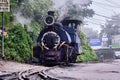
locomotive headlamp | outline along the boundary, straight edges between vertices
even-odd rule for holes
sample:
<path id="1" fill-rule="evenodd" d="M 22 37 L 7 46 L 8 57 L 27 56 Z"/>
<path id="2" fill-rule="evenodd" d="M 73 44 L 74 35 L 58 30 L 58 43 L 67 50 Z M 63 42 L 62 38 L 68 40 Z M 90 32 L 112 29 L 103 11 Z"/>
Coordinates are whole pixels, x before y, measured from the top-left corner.
<path id="1" fill-rule="evenodd" d="M 59 45 L 60 41 L 60 37 L 61 36 L 57 35 L 58 34 L 52 31 L 48 31 L 50 32 L 46 32 L 43 36 L 41 40 L 42 40 L 42 45 L 47 49 L 51 49 L 55 48 Z"/>
<path id="2" fill-rule="evenodd" d="M 50 26 L 54 24 L 55 20 L 53 16 L 49 15 L 47 15 L 44 20 L 44 23 L 48 26 Z"/>

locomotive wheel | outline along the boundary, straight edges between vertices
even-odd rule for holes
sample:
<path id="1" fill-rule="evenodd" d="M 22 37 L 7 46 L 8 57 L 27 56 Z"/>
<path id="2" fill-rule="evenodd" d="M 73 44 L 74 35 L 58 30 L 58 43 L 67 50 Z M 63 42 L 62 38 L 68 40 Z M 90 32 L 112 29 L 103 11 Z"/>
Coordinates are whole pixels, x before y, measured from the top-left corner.
<path id="1" fill-rule="evenodd" d="M 70 59 L 70 63 L 75 63 L 77 58 L 77 55 L 73 54 L 75 55 L 71 58 L 73 59 Z"/>
<path id="2" fill-rule="evenodd" d="M 75 63 L 77 58 L 77 53 L 75 49 L 73 48 L 72 54 L 69 58 L 70 63 Z"/>

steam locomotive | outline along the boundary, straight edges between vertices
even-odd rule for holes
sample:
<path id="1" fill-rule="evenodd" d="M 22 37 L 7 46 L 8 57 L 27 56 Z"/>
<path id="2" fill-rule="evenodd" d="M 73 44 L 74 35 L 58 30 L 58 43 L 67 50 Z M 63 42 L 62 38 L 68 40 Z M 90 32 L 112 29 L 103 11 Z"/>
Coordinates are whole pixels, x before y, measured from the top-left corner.
<path id="1" fill-rule="evenodd" d="M 81 23 L 81 21 L 77 20 L 71 20 L 65 19 L 60 22 L 56 21 L 54 17 L 54 13 L 53 11 L 49 11 L 47 16 L 45 17 L 44 21 L 45 25 L 41 32 L 40 33 L 38 37 L 37 42 L 38 43 L 33 49 L 33 61 L 36 62 L 40 63 L 41 64 L 53 64 L 68 63 L 75 62 L 77 57 L 81 52 L 80 38 L 79 33 L 79 29 L 78 31 L 79 26 Z"/>

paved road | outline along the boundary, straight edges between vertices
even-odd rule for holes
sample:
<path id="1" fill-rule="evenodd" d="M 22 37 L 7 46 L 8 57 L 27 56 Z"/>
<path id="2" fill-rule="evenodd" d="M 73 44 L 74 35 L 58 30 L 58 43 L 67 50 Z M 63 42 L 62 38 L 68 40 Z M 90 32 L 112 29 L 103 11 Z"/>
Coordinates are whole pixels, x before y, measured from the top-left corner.
<path id="1" fill-rule="evenodd" d="M 120 60 L 114 60 L 113 62 L 101 63 L 78 63 L 71 67 L 64 67 L 56 68 L 49 70 L 47 74 L 53 77 L 55 77 L 62 80 L 120 80 Z"/>

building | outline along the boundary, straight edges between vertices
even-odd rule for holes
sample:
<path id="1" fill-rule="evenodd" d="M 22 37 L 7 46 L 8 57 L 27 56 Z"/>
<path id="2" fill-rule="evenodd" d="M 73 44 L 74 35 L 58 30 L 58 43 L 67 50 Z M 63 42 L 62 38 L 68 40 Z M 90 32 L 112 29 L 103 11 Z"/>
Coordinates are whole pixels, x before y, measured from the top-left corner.
<path id="1" fill-rule="evenodd" d="M 115 47 L 120 48 L 120 34 L 118 35 L 113 35 L 112 38 L 112 47 Z"/>

